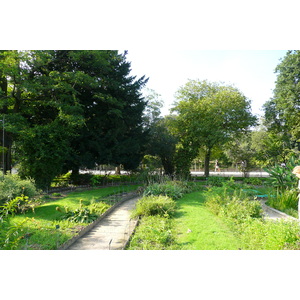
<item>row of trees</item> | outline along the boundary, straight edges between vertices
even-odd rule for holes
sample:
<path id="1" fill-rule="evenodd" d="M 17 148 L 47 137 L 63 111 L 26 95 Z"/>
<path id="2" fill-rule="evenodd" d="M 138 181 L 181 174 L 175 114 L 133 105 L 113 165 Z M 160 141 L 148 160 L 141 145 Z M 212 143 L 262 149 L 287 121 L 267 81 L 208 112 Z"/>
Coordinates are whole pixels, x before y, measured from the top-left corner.
<path id="1" fill-rule="evenodd" d="M 173 110 L 176 114 L 157 121 L 152 131 L 152 139 L 154 143 L 151 149 L 151 153 L 160 157 L 167 173 L 171 173 L 175 170 L 182 174 L 188 174 L 192 159 L 204 161 L 206 177 L 209 173 L 209 160 L 217 159 L 226 165 L 237 164 L 243 161 L 248 168 L 272 166 L 276 164 L 286 163 L 293 156 L 299 156 L 300 148 L 300 50 L 288 51 L 275 70 L 277 77 L 273 97 L 264 104 L 264 116 L 257 120 L 250 112 L 250 103 L 241 92 L 231 86 L 203 81 L 190 80 L 187 84 L 178 90 Z M 164 140 L 164 147 L 157 147 L 156 142 L 160 139 Z M 163 163 L 168 157 L 168 167 Z"/>
<path id="2" fill-rule="evenodd" d="M 146 102 L 142 95 L 141 90 L 148 80 L 144 77 L 137 79 L 130 75 L 130 63 L 126 61 L 126 53 L 120 54 L 116 51 L 65 51 L 55 50 L 51 51 L 0 51 L 0 114 L 5 121 L 4 142 L 2 149 L 5 153 L 4 172 L 9 171 L 14 159 L 19 165 L 21 174 L 34 178 L 38 186 L 42 188 L 48 187 L 54 177 L 70 169 L 75 173 L 82 167 L 93 167 L 97 164 L 123 164 L 126 169 L 132 169 L 138 166 L 143 154 L 143 146 L 146 141 L 146 131 L 143 119 L 143 112 L 146 106 Z"/>
<path id="3" fill-rule="evenodd" d="M 300 71 L 300 50 L 292 50 L 287 52 L 275 69 L 277 76 L 272 98 L 265 103 L 263 107 L 264 111 L 264 115 L 260 120 L 259 124 L 239 141 L 235 141 L 230 149 L 226 152 L 230 158 L 246 159 L 249 163 L 249 167 L 269 167 L 278 164 L 286 164 L 292 156 L 299 157 L 300 151 Z"/>

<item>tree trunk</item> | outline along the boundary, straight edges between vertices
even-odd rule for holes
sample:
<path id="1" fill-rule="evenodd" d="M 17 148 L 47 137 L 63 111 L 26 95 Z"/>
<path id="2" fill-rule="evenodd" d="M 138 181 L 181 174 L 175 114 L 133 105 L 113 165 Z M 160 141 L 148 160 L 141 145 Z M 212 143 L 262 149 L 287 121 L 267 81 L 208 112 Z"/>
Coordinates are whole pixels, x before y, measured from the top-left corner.
<path id="1" fill-rule="evenodd" d="M 116 175 L 120 175 L 121 173 L 121 165 L 117 165 L 119 166 L 115 167 L 115 173 Z"/>
<path id="2" fill-rule="evenodd" d="M 72 170 L 72 176 L 78 176 L 79 174 L 79 166 L 75 166 L 77 167 L 73 167 Z"/>
<path id="3" fill-rule="evenodd" d="M 206 151 L 205 156 L 205 161 L 204 170 L 205 168 L 204 173 L 205 177 L 209 177 L 209 166 L 210 162 L 211 148 L 210 148 Z"/>
<path id="4" fill-rule="evenodd" d="M 173 161 L 171 161 L 166 158 L 161 158 L 162 163 L 165 173 L 165 175 L 170 176 L 173 178 L 175 170 L 175 168 L 172 162 Z"/>

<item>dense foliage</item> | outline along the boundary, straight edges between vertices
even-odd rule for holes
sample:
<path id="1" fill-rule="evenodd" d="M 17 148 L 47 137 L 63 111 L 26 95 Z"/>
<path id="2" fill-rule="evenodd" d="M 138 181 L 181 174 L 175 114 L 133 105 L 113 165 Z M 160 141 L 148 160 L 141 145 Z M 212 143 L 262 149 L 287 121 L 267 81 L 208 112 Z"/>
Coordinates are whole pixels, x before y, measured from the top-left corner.
<path id="1" fill-rule="evenodd" d="M 236 88 L 206 81 L 189 80 L 187 84 L 179 89 L 176 95 L 177 101 L 173 109 L 178 115 L 174 124 L 174 133 L 178 136 L 179 140 L 177 158 L 178 172 L 185 173 L 189 173 L 189 167 L 192 161 L 197 155 L 201 146 L 205 154 L 205 176 L 209 176 L 209 164 L 211 153 L 213 149 L 220 146 L 245 133 L 249 128 L 255 124 L 256 118 L 250 113 L 250 101 Z"/>
<path id="2" fill-rule="evenodd" d="M 299 116 L 300 108 L 299 104 L 300 94 L 300 50 L 295 50 L 293 51 L 288 51 L 285 57 L 281 61 L 276 68 L 277 78 L 273 98 L 264 104 L 265 112 L 265 124 L 268 134 L 278 146 L 277 145 L 278 150 L 275 156 L 278 162 L 285 162 L 288 157 L 293 153 L 299 153 L 300 148 L 299 143 L 300 132 L 299 129 Z"/>
<path id="3" fill-rule="evenodd" d="M 30 198 L 34 197 L 37 193 L 37 191 L 35 185 L 33 181 L 28 179 L 22 179 L 17 175 L 11 175 L 10 174 L 3 176 L 5 177 L 0 179 L 0 205 L 9 200 L 13 199 L 22 195 L 26 196 Z"/>
<path id="4" fill-rule="evenodd" d="M 11 169 L 12 163 L 20 163 L 20 175 L 33 177 L 40 188 L 49 187 L 53 178 L 65 171 L 72 170 L 76 172 L 81 167 L 93 167 L 97 164 L 123 164 L 126 169 L 133 169 L 137 167 L 141 159 L 146 136 L 143 118 L 143 112 L 147 103 L 141 95 L 141 89 L 147 81 L 144 77 L 136 79 L 130 75 L 130 63 L 126 61 L 126 53 L 120 54 L 116 51 L 68 51 L 54 50 L 50 51 L 0 51 L 0 112 L 5 121 L 5 145 L 1 146 L 5 153 L 5 159 L 4 172 Z"/>

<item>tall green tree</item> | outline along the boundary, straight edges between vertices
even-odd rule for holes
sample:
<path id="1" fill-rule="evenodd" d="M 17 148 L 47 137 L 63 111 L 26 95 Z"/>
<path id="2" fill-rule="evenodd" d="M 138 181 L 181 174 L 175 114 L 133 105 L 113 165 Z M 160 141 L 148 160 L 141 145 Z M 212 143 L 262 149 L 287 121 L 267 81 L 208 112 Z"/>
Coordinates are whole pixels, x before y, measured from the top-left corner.
<path id="1" fill-rule="evenodd" d="M 177 113 L 175 131 L 180 141 L 179 149 L 184 159 L 181 164 L 181 168 L 185 168 L 184 172 L 186 173 L 190 166 L 193 159 L 197 156 L 200 147 L 202 147 L 205 153 L 205 176 L 209 176 L 209 163 L 212 150 L 225 144 L 231 140 L 245 133 L 249 128 L 255 124 L 256 119 L 251 113 L 250 101 L 237 89 L 231 86 L 212 82 L 195 80 L 189 80 L 184 86 L 179 89 L 176 95 L 177 102 L 172 110 Z"/>
<path id="2" fill-rule="evenodd" d="M 276 125 L 289 132 L 293 138 L 298 139 L 300 138 L 300 99 L 300 50 L 290 50 L 278 65 L 275 70 L 277 77 L 274 93 L 274 97 L 266 104 L 266 118 L 273 127 Z"/>
<path id="3" fill-rule="evenodd" d="M 77 170 L 81 167 L 91 167 L 98 163 L 105 163 L 122 164 L 127 168 L 134 168 L 138 165 L 143 153 L 143 145 L 146 137 L 142 115 L 146 104 L 139 89 L 148 81 L 144 77 L 136 79 L 130 75 L 130 63 L 126 61 L 126 53 L 120 54 L 116 51 L 70 51 L 52 50 L 50 51 L 5 51 L 0 53 L 0 113 L 5 116 L 6 124 L 5 133 L 10 136 L 11 144 L 15 143 L 17 157 L 21 165 L 21 174 L 34 177 L 39 187 L 45 188 L 49 186 L 53 177 L 69 169 Z"/>
<path id="4" fill-rule="evenodd" d="M 264 104 L 265 118 L 265 122 L 264 124 L 267 129 L 268 137 L 273 139 L 272 147 L 274 148 L 274 144 L 279 146 L 278 149 L 281 153 L 276 155 L 279 161 L 286 160 L 289 156 L 299 152 L 300 148 L 300 50 L 290 50 L 276 67 L 275 72 L 277 75 L 276 83 L 273 97 Z"/>
<path id="5" fill-rule="evenodd" d="M 15 143 L 17 160 L 21 165 L 20 173 L 35 179 L 38 186 L 42 188 L 49 186 L 52 179 L 61 172 L 64 161 L 68 155 L 71 138 L 82 123 L 81 110 L 76 97 L 76 92 L 73 79 L 76 74 L 69 72 L 50 71 L 48 65 L 53 58 L 53 52 L 49 51 L 2 51 L 0 59 L 0 70 L 7 83 L 7 89 L 2 89 L 2 96 L 0 102 L 0 109 L 5 118 L 5 131 L 6 137 L 5 142 L 8 154 L 11 153 L 11 147 Z"/>
<path id="6" fill-rule="evenodd" d="M 88 84 L 81 84 L 77 83 L 75 87 L 79 94 L 79 102 L 83 109 L 84 113 L 85 125 L 80 130 L 77 137 L 73 140 L 72 145 L 73 152 L 66 164 L 67 169 L 71 168 L 76 174 L 80 167 L 93 167 L 97 164 L 105 164 L 124 165 L 125 169 L 135 169 L 139 164 L 144 151 L 143 147 L 146 137 L 146 133 L 144 127 L 143 112 L 146 106 L 146 101 L 142 95 L 141 90 L 148 80 L 144 77 L 137 79 L 130 75 L 130 63 L 126 61 L 126 56 L 127 52 L 118 55 L 118 51 L 70 51 L 62 54 L 66 63 L 66 68 L 76 69 L 84 74 L 88 81 Z"/>

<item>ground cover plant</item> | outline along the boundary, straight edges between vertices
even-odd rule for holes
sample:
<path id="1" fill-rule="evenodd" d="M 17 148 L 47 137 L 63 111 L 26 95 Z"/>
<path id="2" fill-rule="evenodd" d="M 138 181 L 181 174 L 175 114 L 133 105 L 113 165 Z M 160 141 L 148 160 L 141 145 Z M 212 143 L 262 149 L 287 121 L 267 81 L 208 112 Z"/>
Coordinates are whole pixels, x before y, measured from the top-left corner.
<path id="1" fill-rule="evenodd" d="M 206 193 L 206 206 L 213 212 L 228 224 L 229 228 L 234 232 L 241 242 L 241 249 L 260 250 L 272 250 L 295 249 L 299 249 L 299 238 L 300 230 L 298 221 L 286 220 L 280 220 L 276 221 L 263 218 L 262 210 L 258 201 L 252 199 L 242 191 L 233 191 L 223 187 L 224 188 L 215 188 L 207 192 Z"/>
<path id="2" fill-rule="evenodd" d="M 132 186 L 113 187 L 109 187 L 97 189 L 77 191 L 70 193 L 66 196 L 55 200 L 46 199 L 43 204 L 35 207 L 34 211 L 28 211 L 22 214 L 11 213 L 0 222 L 1 229 L 0 236 L 0 249 L 55 249 L 75 235 L 83 228 L 93 221 L 95 216 L 99 216 L 115 202 L 113 194 L 135 190 L 138 186 L 130 185 Z"/>
<path id="3" fill-rule="evenodd" d="M 177 245 L 176 240 L 177 235 L 174 229 L 174 225 L 173 220 L 167 217 L 163 217 L 158 215 L 153 215 L 149 216 L 144 216 L 141 220 L 139 225 L 136 229 L 135 233 L 132 237 L 129 246 L 126 248 L 129 250 L 169 250 L 178 249 L 180 245 Z"/>

